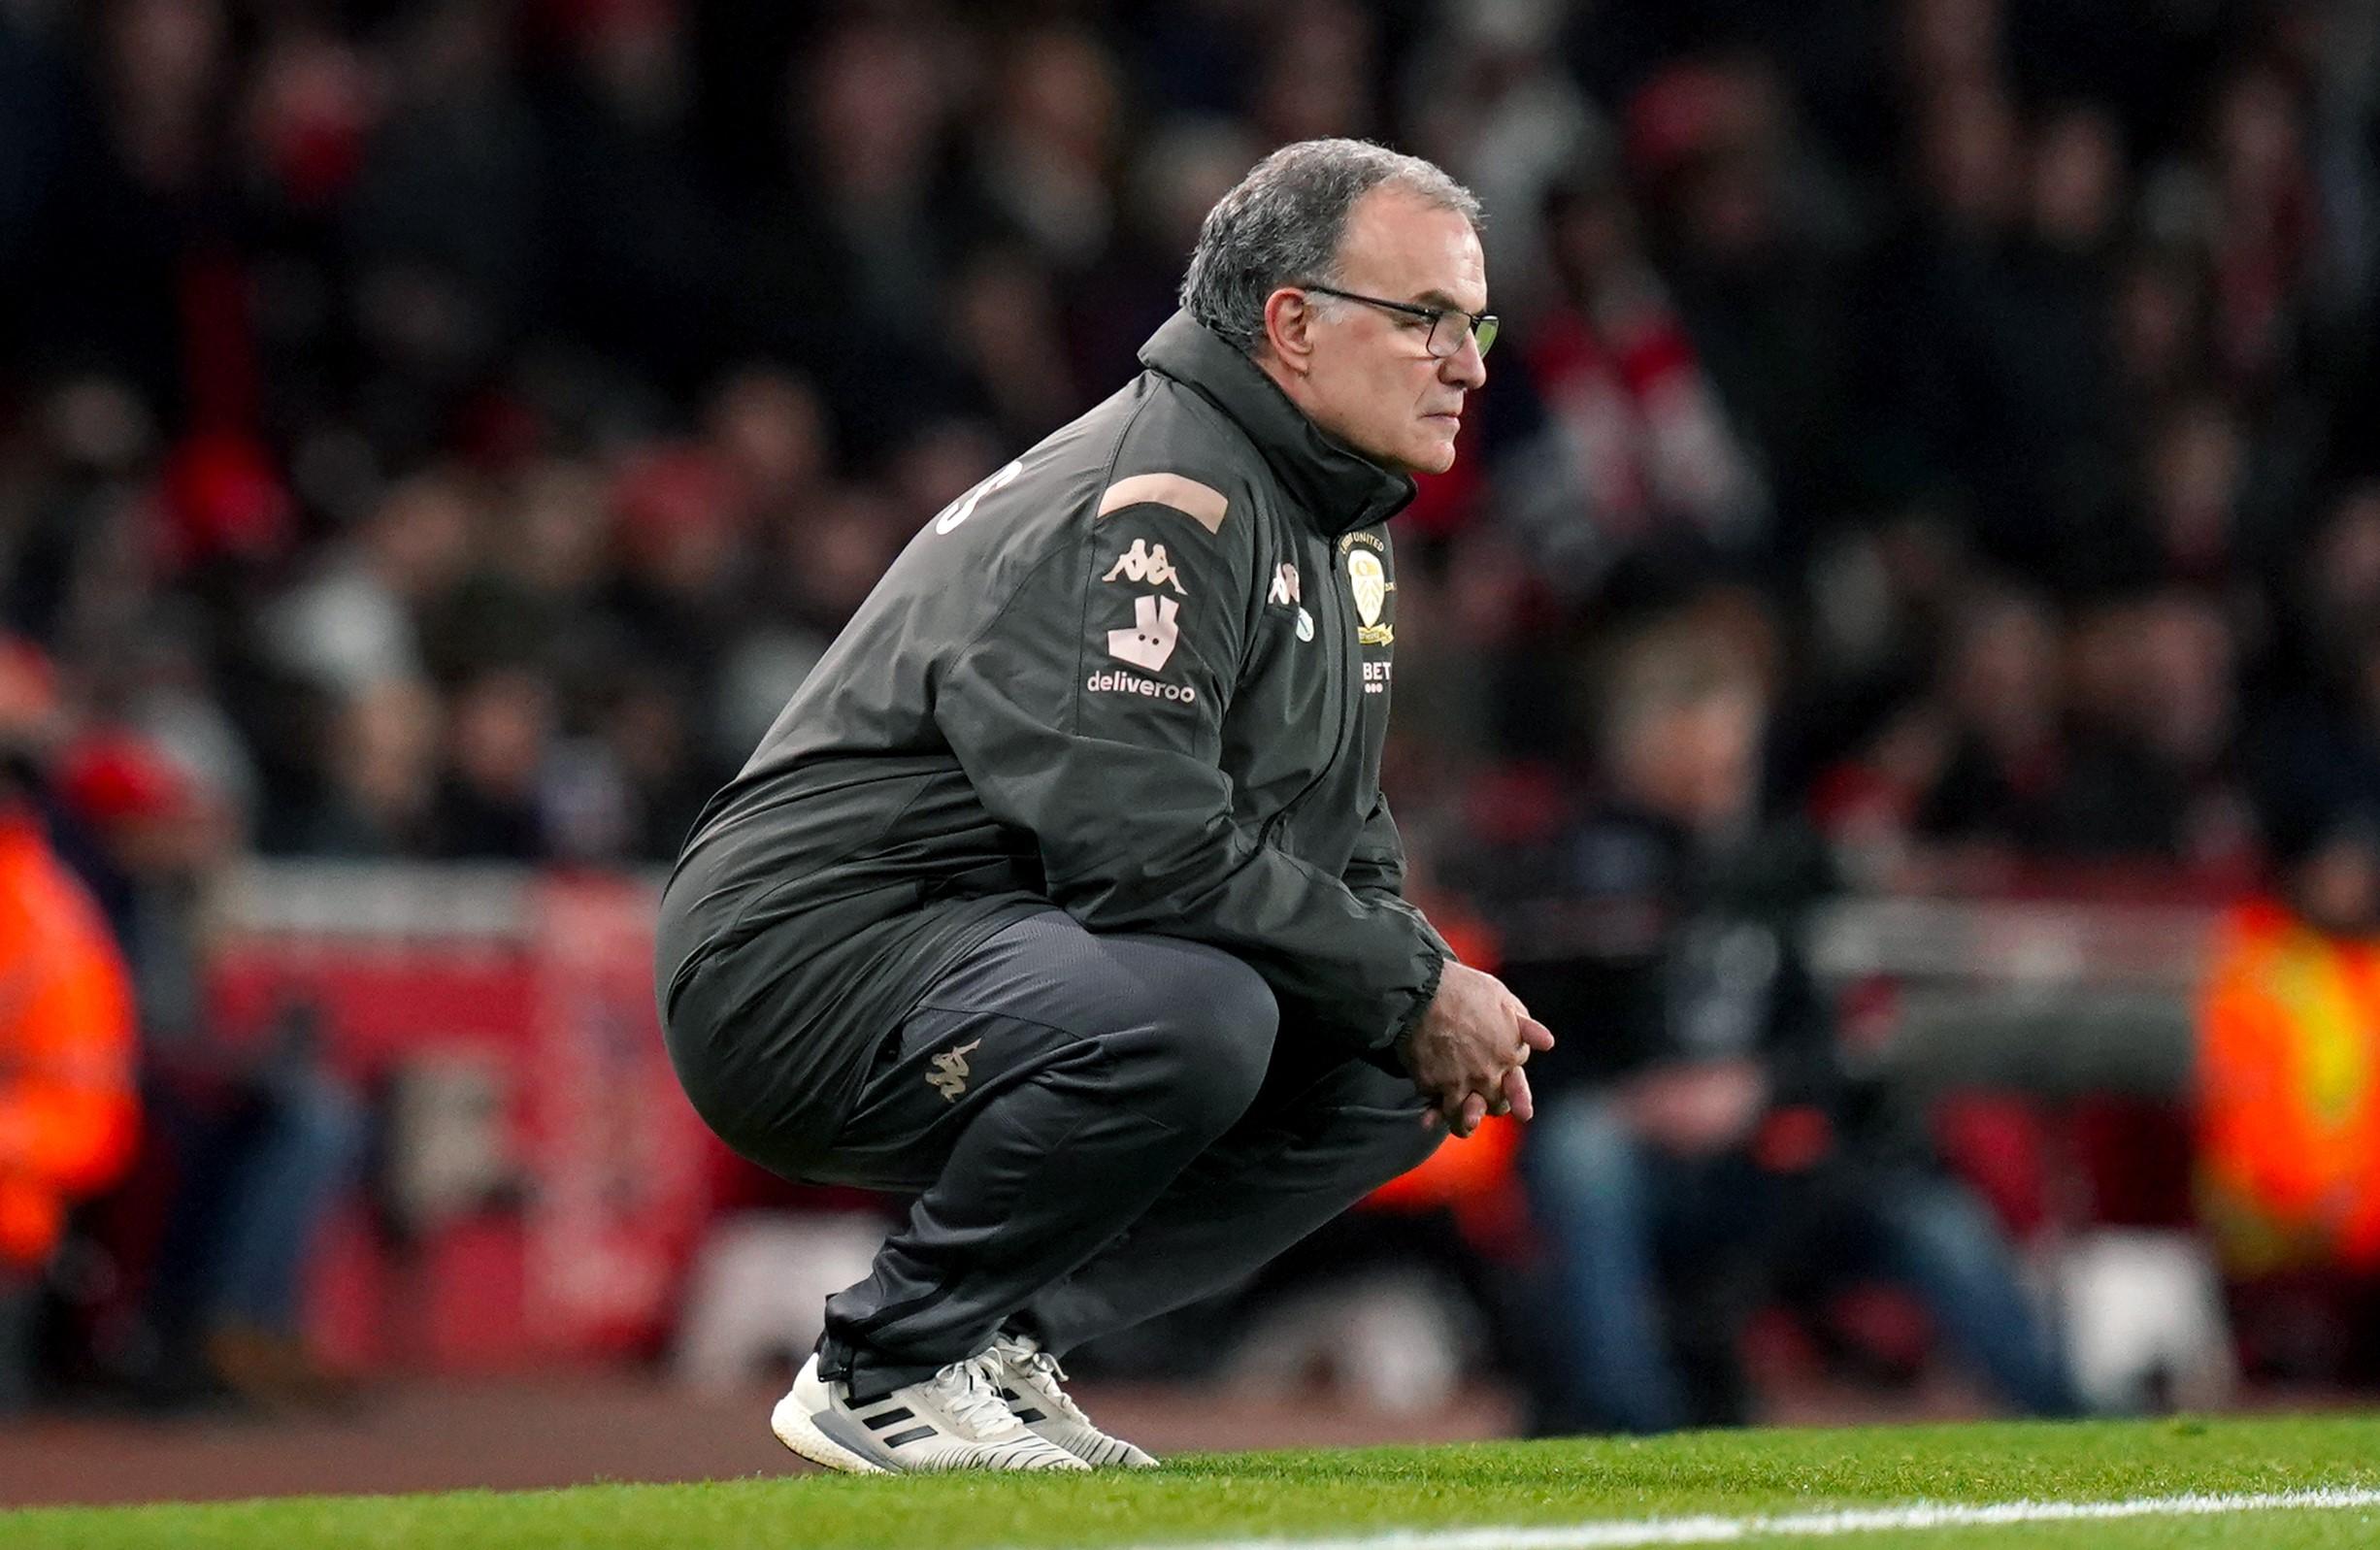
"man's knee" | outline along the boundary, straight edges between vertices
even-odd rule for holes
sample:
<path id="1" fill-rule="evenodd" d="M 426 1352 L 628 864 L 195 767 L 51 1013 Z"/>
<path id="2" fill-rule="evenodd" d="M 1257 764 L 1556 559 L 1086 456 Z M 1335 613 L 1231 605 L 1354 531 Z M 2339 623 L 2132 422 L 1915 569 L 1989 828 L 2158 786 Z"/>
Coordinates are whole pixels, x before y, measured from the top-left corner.
<path id="1" fill-rule="evenodd" d="M 1400 1176 L 1429 1161 L 1448 1136 L 1442 1125 L 1425 1124 L 1419 1104 L 1412 1106 L 1367 1113 L 1364 1154 L 1373 1188 Z"/>
<path id="2" fill-rule="evenodd" d="M 1367 1180 L 1366 1188 L 1376 1187 L 1427 1162 L 1448 1135 L 1443 1126 L 1424 1123 L 1425 1103 L 1406 1077 L 1392 1075 L 1364 1062 L 1350 1060 L 1331 1074 L 1317 1091 L 1330 1145 L 1347 1157 L 1349 1172 Z M 1291 1115 L 1292 1124 L 1305 1123 L 1300 1116 Z"/>
<path id="3" fill-rule="evenodd" d="M 1179 1128 L 1219 1134 L 1249 1107 L 1265 1078 L 1278 1023 L 1278 1005 L 1260 975 L 1240 960 L 1219 951 L 1171 943 L 1164 954 L 1143 965 L 1151 971 L 1140 980 L 1123 1051 L 1140 1069 L 1149 1106 Z"/>

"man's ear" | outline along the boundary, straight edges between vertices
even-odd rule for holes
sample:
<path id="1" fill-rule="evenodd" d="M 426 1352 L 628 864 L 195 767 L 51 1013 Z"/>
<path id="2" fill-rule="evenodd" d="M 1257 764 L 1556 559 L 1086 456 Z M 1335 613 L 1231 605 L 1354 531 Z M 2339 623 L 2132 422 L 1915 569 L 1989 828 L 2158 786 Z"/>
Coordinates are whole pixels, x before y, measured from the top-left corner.
<path id="1" fill-rule="evenodd" d="M 1310 371 L 1314 342 L 1311 334 L 1317 318 L 1316 309 L 1305 292 L 1293 287 L 1280 287 L 1270 294 L 1265 307 L 1266 339 L 1276 360 L 1286 370 L 1303 376 Z"/>

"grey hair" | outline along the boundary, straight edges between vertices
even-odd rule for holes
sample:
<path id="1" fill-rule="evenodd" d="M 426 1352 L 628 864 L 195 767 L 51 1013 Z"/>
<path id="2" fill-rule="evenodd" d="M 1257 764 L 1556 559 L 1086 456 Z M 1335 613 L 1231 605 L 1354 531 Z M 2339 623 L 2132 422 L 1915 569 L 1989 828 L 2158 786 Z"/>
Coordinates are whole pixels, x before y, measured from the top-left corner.
<path id="1" fill-rule="evenodd" d="M 1265 157 L 1214 206 L 1205 218 L 1180 287 L 1179 302 L 1194 319 L 1250 354 L 1265 336 L 1265 304 L 1275 288 L 1304 281 L 1338 283 L 1339 252 L 1350 212 L 1361 196 L 1389 184 L 1464 216 L 1476 232 L 1483 220 L 1478 198 L 1431 162 L 1357 139 L 1321 139 L 1291 143 Z"/>

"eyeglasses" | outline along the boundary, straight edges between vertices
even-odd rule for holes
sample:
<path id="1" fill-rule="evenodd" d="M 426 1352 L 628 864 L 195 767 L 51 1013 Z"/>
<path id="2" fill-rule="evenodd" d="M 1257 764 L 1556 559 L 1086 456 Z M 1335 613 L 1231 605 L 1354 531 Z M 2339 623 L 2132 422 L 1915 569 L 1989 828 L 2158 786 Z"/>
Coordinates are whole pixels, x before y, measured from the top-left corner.
<path id="1" fill-rule="evenodd" d="M 1477 349 L 1484 357 L 1498 336 L 1500 320 L 1494 313 L 1470 313 L 1459 309 L 1427 307 L 1350 292 L 1328 285 L 1307 283 L 1299 288 L 1364 304 L 1429 321 L 1427 351 L 1433 358 L 1445 359 L 1458 353 L 1467 333 L 1475 339 Z"/>

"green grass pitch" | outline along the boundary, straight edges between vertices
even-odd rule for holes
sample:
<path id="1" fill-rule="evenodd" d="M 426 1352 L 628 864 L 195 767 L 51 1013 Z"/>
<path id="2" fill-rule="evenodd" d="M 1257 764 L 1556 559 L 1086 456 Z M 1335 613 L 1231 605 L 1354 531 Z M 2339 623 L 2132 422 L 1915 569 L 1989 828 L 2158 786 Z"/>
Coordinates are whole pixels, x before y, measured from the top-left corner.
<path id="1" fill-rule="evenodd" d="M 2322 1488 L 2380 1489 L 2380 1418 L 2325 1416 L 1704 1434 L 1640 1441 L 1616 1439 L 1190 1457 L 1147 1474 L 851 1478 L 802 1474 L 678 1486 L 600 1485 L 542 1493 L 274 1500 L 223 1504 L 0 1513 L 0 1548 L 88 1550 L 172 1545 L 177 1550 L 371 1550 L 414 1546 L 458 1550 L 573 1546 L 682 1550 L 1113 1546 L 1314 1538 L 1372 1539 L 1383 1550 L 1493 1550 L 1496 1529 L 1525 1526 L 1575 1532 L 1531 1538 L 1547 1549 L 1658 1543 L 1639 1527 L 1651 1520 L 1712 1517 L 1716 1536 L 1666 1542 L 1975 1550 L 1979 1547 L 2337 1547 L 2380 1545 L 2380 1505 L 2085 1521 L 1920 1527 L 1832 1524 L 1824 1534 L 1769 1533 L 1757 1519 L 1914 1503 L 2105 1502 L 2201 1493 L 2272 1494 Z"/>

